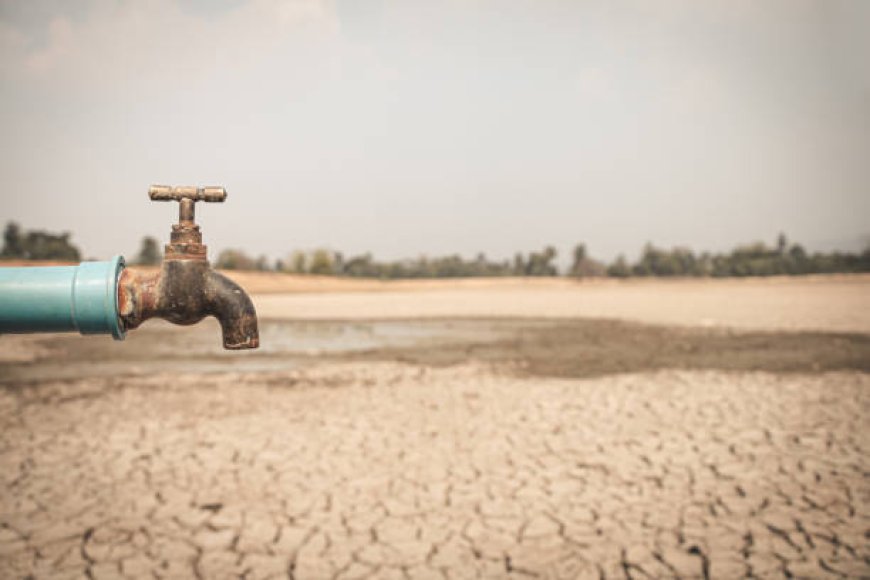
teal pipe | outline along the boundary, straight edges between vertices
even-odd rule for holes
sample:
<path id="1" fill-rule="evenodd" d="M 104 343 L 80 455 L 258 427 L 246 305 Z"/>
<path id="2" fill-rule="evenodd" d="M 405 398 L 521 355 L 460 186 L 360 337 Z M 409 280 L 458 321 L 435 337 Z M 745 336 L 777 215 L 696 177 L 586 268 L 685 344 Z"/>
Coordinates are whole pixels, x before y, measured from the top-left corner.
<path id="1" fill-rule="evenodd" d="M 118 281 L 125 264 L 123 257 L 117 256 L 106 262 L 83 262 L 77 266 L 0 268 L 0 333 L 77 332 L 84 334 L 110 334 L 117 340 L 123 340 L 125 333 L 120 320 L 118 308 Z"/>

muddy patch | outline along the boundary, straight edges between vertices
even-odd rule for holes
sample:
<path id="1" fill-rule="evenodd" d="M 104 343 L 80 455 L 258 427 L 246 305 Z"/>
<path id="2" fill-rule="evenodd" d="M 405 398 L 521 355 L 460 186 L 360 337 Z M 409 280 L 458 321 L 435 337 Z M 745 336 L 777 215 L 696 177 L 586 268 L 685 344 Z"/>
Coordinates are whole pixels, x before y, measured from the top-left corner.
<path id="1" fill-rule="evenodd" d="M 253 352 L 232 352 L 221 349 L 218 324 L 212 320 L 187 328 L 158 323 L 130 333 L 126 341 L 118 343 L 103 337 L 60 335 L 40 338 L 0 336 L 0 349 L 21 350 L 24 346 L 34 356 L 0 361 L 0 384 L 101 376 L 132 376 L 166 372 L 196 372 L 205 373 L 281 371 L 324 362 L 355 361 L 396 361 L 433 366 L 447 366 L 476 361 L 508 366 L 516 372 L 538 376 L 585 377 L 663 369 L 696 369 L 781 372 L 823 372 L 837 370 L 870 371 L 870 334 L 741 331 L 712 328 L 669 327 L 608 320 L 470 319 L 460 320 L 352 321 L 265 321 L 261 328 L 261 348 Z"/>
<path id="2" fill-rule="evenodd" d="M 841 333 L 799 332 L 753 332 L 706 328 L 667 327 L 616 321 L 578 320 L 557 322 L 525 321 L 487 323 L 499 330 L 498 338 L 490 341 L 454 342 L 435 348 L 404 347 L 379 349 L 352 356 L 356 358 L 394 360 L 438 366 L 457 364 L 472 360 L 491 362 L 514 362 L 527 374 L 542 376 L 587 377 L 665 369 L 694 369 L 812 373 L 839 370 L 870 372 L 870 335 Z"/>

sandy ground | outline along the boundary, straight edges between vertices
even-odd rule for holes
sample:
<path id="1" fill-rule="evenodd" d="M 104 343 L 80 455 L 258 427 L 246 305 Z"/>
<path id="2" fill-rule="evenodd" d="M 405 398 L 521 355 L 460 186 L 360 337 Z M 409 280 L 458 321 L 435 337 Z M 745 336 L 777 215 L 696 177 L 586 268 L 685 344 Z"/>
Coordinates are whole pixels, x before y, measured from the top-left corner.
<path id="1" fill-rule="evenodd" d="M 729 280 L 628 281 L 508 280 L 477 281 L 455 285 L 428 282 L 409 283 L 407 289 L 394 290 L 380 287 L 379 291 L 337 291 L 326 293 L 292 293 L 259 295 L 255 301 L 260 317 L 276 319 L 334 319 L 462 317 L 483 317 L 610 318 L 673 325 L 729 327 L 748 329 L 833 330 L 870 333 L 870 276 L 851 277 L 781 278 Z"/>
<path id="2" fill-rule="evenodd" d="M 222 353 L 214 323 L 183 329 L 157 325 L 132 333 L 126 343 L 71 337 L 1 337 L 0 352 L 11 353 L 0 370 L 0 515 L 0 578 L 15 578 L 605 578 L 870 577 L 870 392 L 867 278 L 596 284 L 499 281 L 497 287 L 471 283 L 344 292 L 256 295 L 257 307 L 270 318 L 445 318 L 443 322 L 364 323 L 265 322 L 262 352 Z M 571 319 L 584 316 L 683 324 L 683 328 Z M 479 315 L 484 311 L 503 321 L 453 321 L 456 314 Z"/>

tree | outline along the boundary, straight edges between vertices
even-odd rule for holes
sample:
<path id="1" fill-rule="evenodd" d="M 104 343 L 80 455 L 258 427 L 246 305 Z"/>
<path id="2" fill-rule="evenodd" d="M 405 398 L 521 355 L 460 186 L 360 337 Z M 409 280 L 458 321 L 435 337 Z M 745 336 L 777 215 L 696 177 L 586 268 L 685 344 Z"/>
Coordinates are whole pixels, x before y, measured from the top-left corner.
<path id="1" fill-rule="evenodd" d="M 34 260 L 48 260 L 79 261 L 81 257 L 79 249 L 70 242 L 70 234 L 66 232 L 59 234 L 36 230 L 32 230 L 24 233 L 15 222 L 8 222 L 4 232 L 4 245 L 0 255 L 6 258 L 12 258 Z"/>
<path id="2" fill-rule="evenodd" d="M 381 277 L 377 267 L 373 262 L 373 258 L 370 252 L 362 255 L 352 257 L 344 262 L 343 273 L 348 276 L 361 277 Z"/>
<path id="3" fill-rule="evenodd" d="M 788 269 L 790 274 L 805 274 L 810 272 L 811 265 L 809 257 L 803 247 L 799 244 L 793 244 L 789 250 L 788 255 Z"/>
<path id="4" fill-rule="evenodd" d="M 233 249 L 226 249 L 220 253 L 216 261 L 216 267 L 221 269 L 236 270 L 251 270 L 255 269 L 255 261 L 241 250 Z"/>
<path id="5" fill-rule="evenodd" d="M 526 266 L 523 254 L 519 252 L 515 254 L 513 263 L 512 272 L 513 276 L 521 276 L 525 275 L 526 271 Z"/>
<path id="6" fill-rule="evenodd" d="M 50 260 L 79 261 L 81 257 L 79 249 L 70 243 L 70 232 L 64 232 L 59 235 L 41 231 L 28 231 L 25 241 L 26 252 L 28 259 L 37 260 Z"/>
<path id="7" fill-rule="evenodd" d="M 570 275 L 577 277 L 593 277 L 605 275 L 606 269 L 603 264 L 593 259 L 588 256 L 585 244 L 578 244 L 574 249 L 573 262 L 570 271 Z"/>
<path id="8" fill-rule="evenodd" d="M 641 258 L 637 264 L 632 267 L 632 272 L 639 276 L 675 276 L 698 275 L 700 268 L 694 253 L 690 249 L 678 247 L 668 250 L 658 248 L 648 242 L 644 248 Z"/>
<path id="9" fill-rule="evenodd" d="M 612 277 L 623 278 L 629 277 L 631 274 L 631 270 L 624 256 L 625 255 L 619 255 L 615 261 L 607 268 L 607 275 Z"/>
<path id="10" fill-rule="evenodd" d="M 781 232 L 778 236 L 777 241 L 777 252 L 780 256 L 784 256 L 788 248 L 788 242 L 787 238 L 785 234 Z"/>
<path id="11" fill-rule="evenodd" d="M 308 271 L 313 274 L 324 275 L 330 275 L 334 273 L 334 261 L 332 253 L 325 249 L 320 248 L 314 251 L 311 256 L 311 263 Z"/>
<path id="12" fill-rule="evenodd" d="M 140 249 L 135 262 L 141 265 L 155 265 L 160 263 L 161 259 L 160 251 L 158 241 L 153 237 L 147 236 L 142 239 Z"/>
<path id="13" fill-rule="evenodd" d="M 298 251 L 294 251 L 289 258 L 288 263 L 290 272 L 301 274 L 307 272 L 307 257 L 305 253 Z"/>
<path id="14" fill-rule="evenodd" d="M 541 252 L 532 252 L 529 256 L 526 266 L 526 275 L 533 276 L 555 276 L 559 273 L 556 267 L 552 262 L 557 256 L 557 250 L 552 246 L 548 246 Z"/>
<path id="15" fill-rule="evenodd" d="M 4 231 L 4 245 L 0 256 L 8 258 L 25 258 L 24 252 L 22 236 L 19 225 L 15 222 L 9 221 Z"/>
<path id="16" fill-rule="evenodd" d="M 586 261 L 587 257 L 586 252 L 586 245 L 581 243 L 575 246 L 573 254 L 573 262 L 571 268 L 571 274 L 576 276 L 578 275 L 582 264 Z"/>

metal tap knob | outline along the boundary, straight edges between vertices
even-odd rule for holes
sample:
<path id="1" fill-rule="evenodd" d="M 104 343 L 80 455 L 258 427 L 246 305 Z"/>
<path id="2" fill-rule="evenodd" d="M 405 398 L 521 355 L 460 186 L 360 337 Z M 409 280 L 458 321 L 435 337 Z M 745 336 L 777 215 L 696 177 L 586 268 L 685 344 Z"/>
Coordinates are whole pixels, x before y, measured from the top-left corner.
<path id="1" fill-rule="evenodd" d="M 152 201 L 181 201 L 185 199 L 189 199 L 195 201 L 222 202 L 226 199 L 227 195 L 226 189 L 220 186 L 208 186 L 204 187 L 190 186 L 180 186 L 152 185 L 149 189 L 149 196 Z"/>
<path id="2" fill-rule="evenodd" d="M 179 186 L 151 185 L 149 189 L 149 196 L 152 201 L 176 201 L 180 202 L 179 211 L 179 223 L 192 226 L 195 218 L 194 205 L 196 201 L 215 202 L 223 202 L 227 196 L 226 189 L 220 186 L 199 187 L 195 186 Z"/>

